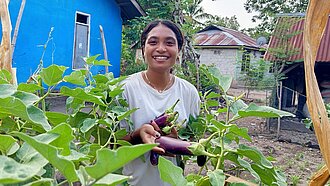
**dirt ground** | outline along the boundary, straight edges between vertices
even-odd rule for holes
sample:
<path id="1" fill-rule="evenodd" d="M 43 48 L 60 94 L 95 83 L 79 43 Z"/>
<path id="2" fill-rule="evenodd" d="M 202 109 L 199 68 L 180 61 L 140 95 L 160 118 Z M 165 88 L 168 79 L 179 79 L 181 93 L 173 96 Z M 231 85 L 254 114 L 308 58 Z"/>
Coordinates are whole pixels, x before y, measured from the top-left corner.
<path id="1" fill-rule="evenodd" d="M 248 128 L 249 134 L 252 139 L 252 143 L 245 140 L 239 141 L 241 143 L 258 148 L 266 156 L 271 156 L 277 160 L 272 163 L 286 174 L 288 185 L 308 185 L 311 176 L 325 164 L 319 149 L 317 140 L 313 131 L 306 129 L 304 125 L 296 122 L 292 123 L 289 118 L 281 121 L 281 129 L 279 133 L 279 137 L 277 137 L 277 120 L 271 120 L 268 128 L 267 125 L 266 119 L 258 118 L 246 118 L 237 122 L 238 127 L 244 127 Z M 265 104 L 264 100 L 266 96 L 264 92 L 250 92 L 250 101 L 256 101 L 260 104 Z M 185 172 L 198 171 L 198 167 L 192 163 L 186 166 Z M 245 90 L 239 89 L 235 89 L 230 91 L 231 94 L 238 95 Z M 243 173 L 239 176 L 247 180 L 251 180 L 252 177 Z"/>

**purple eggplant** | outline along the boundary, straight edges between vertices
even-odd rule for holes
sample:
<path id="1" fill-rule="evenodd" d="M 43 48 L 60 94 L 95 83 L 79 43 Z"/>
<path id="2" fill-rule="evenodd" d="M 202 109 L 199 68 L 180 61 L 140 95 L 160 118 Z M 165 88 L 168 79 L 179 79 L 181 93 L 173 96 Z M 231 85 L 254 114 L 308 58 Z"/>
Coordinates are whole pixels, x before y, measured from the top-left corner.
<path id="1" fill-rule="evenodd" d="M 174 121 L 178 118 L 178 112 L 174 111 L 175 106 L 176 106 L 179 101 L 179 98 L 170 108 L 166 109 L 164 113 L 163 113 L 159 116 L 154 119 L 155 123 L 161 128 L 165 127 L 166 126 L 170 123 Z"/>
<path id="2" fill-rule="evenodd" d="M 161 136 L 154 141 L 157 143 L 159 143 L 159 147 L 163 148 L 165 151 L 166 152 L 173 154 L 186 155 L 193 155 L 193 153 L 187 148 L 192 145 L 191 144 L 191 143 L 187 141 L 185 141 L 178 139 L 165 136 Z"/>
<path id="3" fill-rule="evenodd" d="M 159 164 L 158 163 L 159 154 L 153 151 L 151 151 L 150 156 L 150 160 L 151 164 L 155 166 Z"/>

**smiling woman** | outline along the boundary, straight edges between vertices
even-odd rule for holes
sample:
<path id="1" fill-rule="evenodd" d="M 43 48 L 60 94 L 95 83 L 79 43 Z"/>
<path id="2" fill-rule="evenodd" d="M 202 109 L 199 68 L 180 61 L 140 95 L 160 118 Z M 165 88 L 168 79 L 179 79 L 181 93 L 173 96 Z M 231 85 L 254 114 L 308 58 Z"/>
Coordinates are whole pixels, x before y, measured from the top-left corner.
<path id="1" fill-rule="evenodd" d="M 177 122 L 181 123 L 183 121 L 188 120 L 190 115 L 196 117 L 199 113 L 199 104 L 200 100 L 196 88 L 190 83 L 170 73 L 177 59 L 183 44 L 183 37 L 182 33 L 177 25 L 170 21 L 164 20 L 157 20 L 150 23 L 144 30 L 141 36 L 141 41 L 143 57 L 147 65 L 147 70 L 130 75 L 124 82 L 124 87 L 123 97 L 127 100 L 130 109 L 140 108 L 130 116 L 133 123 L 133 129 L 130 129 L 128 123 L 122 123 L 122 127 L 126 128 L 130 134 L 123 138 L 133 144 L 144 143 L 155 143 L 155 139 L 159 138 L 161 135 L 165 135 L 154 121 L 151 121 L 161 114 L 179 100 L 180 100 L 175 107 L 175 111 L 179 113 Z M 158 167 L 150 163 L 150 153 L 145 154 L 144 161 L 140 158 L 134 160 L 123 168 L 123 174 L 133 177 L 127 182 L 131 185 L 169 185 L 162 181 L 159 174 Z M 164 155 L 168 153 L 163 149 L 155 146 L 153 154 L 157 153 Z M 171 133 L 166 135 L 172 137 L 177 138 L 177 131 L 172 127 Z M 165 157 L 176 164 L 176 157 Z"/>

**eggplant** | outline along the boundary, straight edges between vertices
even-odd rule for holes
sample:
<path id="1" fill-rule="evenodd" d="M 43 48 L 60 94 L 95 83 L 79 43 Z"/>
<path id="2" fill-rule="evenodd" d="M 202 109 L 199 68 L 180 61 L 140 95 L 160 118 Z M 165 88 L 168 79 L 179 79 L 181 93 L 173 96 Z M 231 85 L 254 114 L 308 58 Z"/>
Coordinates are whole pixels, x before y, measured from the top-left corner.
<path id="1" fill-rule="evenodd" d="M 163 128 L 169 124 L 170 123 L 174 121 L 178 118 L 178 112 L 176 111 L 174 111 L 175 106 L 176 106 L 179 101 L 179 98 L 171 107 L 165 110 L 165 112 L 158 116 L 154 119 L 155 123 L 161 128 Z"/>
<path id="2" fill-rule="evenodd" d="M 187 148 L 192 145 L 191 144 L 190 142 L 170 137 L 165 136 L 161 136 L 154 141 L 157 143 L 159 143 L 159 147 L 163 148 L 165 151 L 166 152 L 173 154 L 186 155 L 193 155 L 193 153 Z"/>
<path id="3" fill-rule="evenodd" d="M 158 163 L 159 154 L 153 151 L 151 151 L 150 156 L 150 160 L 151 164 L 155 166 L 159 164 Z"/>
<path id="4" fill-rule="evenodd" d="M 197 163 L 199 167 L 200 165 L 200 167 L 204 166 L 206 162 L 207 156 L 203 155 L 199 155 L 198 157 L 197 155 Z"/>

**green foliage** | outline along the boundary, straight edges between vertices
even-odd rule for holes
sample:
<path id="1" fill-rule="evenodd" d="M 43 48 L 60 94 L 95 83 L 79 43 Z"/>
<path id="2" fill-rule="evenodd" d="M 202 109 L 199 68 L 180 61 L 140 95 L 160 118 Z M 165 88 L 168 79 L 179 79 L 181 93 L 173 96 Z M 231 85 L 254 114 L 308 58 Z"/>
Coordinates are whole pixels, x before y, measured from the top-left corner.
<path id="1" fill-rule="evenodd" d="M 238 120 L 245 117 L 255 117 L 274 118 L 288 116 L 295 116 L 290 113 L 265 106 L 258 106 L 254 104 L 247 105 L 241 100 L 242 96 L 234 97 L 228 96 L 226 93 L 231 83 L 232 78 L 222 76 L 216 68 L 211 68 L 202 70 L 209 80 L 216 84 L 218 89 L 222 91 L 221 94 L 210 91 L 201 94 L 202 104 L 202 114 L 195 120 L 190 120 L 186 128 L 179 131 L 179 136 L 188 139 L 198 141 L 191 146 L 198 146 L 203 148 L 203 154 L 207 156 L 206 163 L 200 169 L 199 174 L 191 174 L 182 179 L 182 172 L 178 170 L 174 171 L 167 170 L 174 170 L 173 165 L 161 161 L 159 168 L 160 172 L 168 172 L 162 179 L 174 185 L 209 185 L 224 185 L 226 177 L 224 173 L 230 170 L 225 165 L 225 161 L 229 161 L 235 165 L 235 169 L 248 171 L 256 180 L 258 184 L 273 185 L 286 185 L 286 178 L 283 173 L 273 166 L 270 160 L 266 157 L 256 148 L 240 144 L 240 140 L 243 139 L 251 141 L 246 128 L 240 128 L 234 123 Z M 174 183 L 169 178 L 177 177 L 179 181 Z M 214 98 L 223 99 L 225 103 L 216 102 Z M 207 170 L 207 175 L 202 175 L 203 170 Z M 196 160 L 192 156 L 191 160 Z M 195 155 L 201 155 L 198 153 Z"/>
<path id="2" fill-rule="evenodd" d="M 238 22 L 236 15 L 235 15 L 231 17 L 221 17 L 216 15 L 212 15 L 205 23 L 207 25 L 214 25 L 221 26 L 232 29 L 237 30 L 239 30 L 240 26 L 240 24 Z"/>
<path id="3" fill-rule="evenodd" d="M 119 169 L 130 161 L 150 150 L 156 145 L 143 145 L 129 146 L 120 139 L 126 135 L 126 131 L 119 128 L 120 121 L 125 120 L 134 110 L 128 110 L 126 101 L 121 97 L 122 89 L 121 81 L 126 77 L 114 78 L 112 73 L 94 75 L 89 71 L 93 65 L 111 65 L 106 60 L 97 60 L 98 54 L 85 59 L 86 63 L 86 69 L 72 72 L 71 74 L 64 76 L 66 67 L 54 65 L 42 69 L 37 79 L 42 79 L 49 91 L 62 82 L 71 83 L 82 87 L 73 88 L 62 86 L 60 90 L 60 95 L 67 96 L 66 113 L 46 112 L 38 108 L 38 104 L 52 93 L 46 92 L 41 98 L 37 93 L 44 88 L 34 84 L 22 84 L 15 86 L 8 84 L 11 77 L 4 71 L 0 85 L 0 153 L 1 165 L 0 184 L 15 184 L 19 185 L 27 183 L 34 185 L 44 184 L 49 185 L 57 185 L 59 180 L 52 176 L 55 173 L 64 177 L 65 182 L 72 183 L 78 181 L 83 185 L 114 185 L 123 183 L 127 180 L 127 176 L 113 174 Z"/>
<path id="4" fill-rule="evenodd" d="M 298 1 L 294 0 L 289 0 L 284 2 L 281 0 L 247 0 L 244 5 L 245 8 L 249 13 L 253 12 L 257 12 L 260 14 L 253 16 L 252 21 L 257 21 L 258 19 L 261 23 L 257 26 L 257 30 L 264 32 L 271 33 L 275 26 L 276 21 L 274 21 L 274 17 L 278 14 L 283 13 L 302 13 L 306 11 L 308 3 L 308 0 L 302 0 Z"/>

